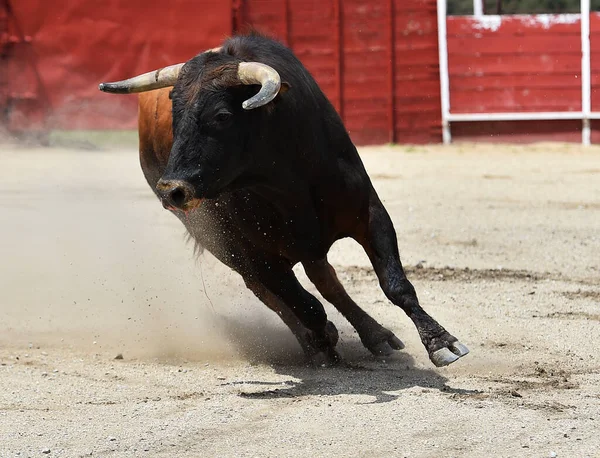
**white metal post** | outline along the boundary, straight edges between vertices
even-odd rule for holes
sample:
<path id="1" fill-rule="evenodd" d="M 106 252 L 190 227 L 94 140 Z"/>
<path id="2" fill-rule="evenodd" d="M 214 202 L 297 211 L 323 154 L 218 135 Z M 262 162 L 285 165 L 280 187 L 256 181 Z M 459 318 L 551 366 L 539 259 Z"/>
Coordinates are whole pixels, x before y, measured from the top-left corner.
<path id="1" fill-rule="evenodd" d="M 591 83 L 590 30 L 590 0 L 581 0 L 580 4 L 581 6 L 580 18 L 581 30 L 581 42 L 582 56 L 581 71 L 582 115 L 582 141 L 583 145 L 590 145 L 591 141 L 590 115 L 591 111 Z"/>
<path id="2" fill-rule="evenodd" d="M 473 15 L 478 18 L 482 17 L 484 13 L 483 8 L 483 1 L 485 0 L 473 0 Z"/>
<path id="3" fill-rule="evenodd" d="M 438 36 L 439 60 L 440 83 L 441 97 L 441 110 L 442 126 L 443 144 L 451 144 L 451 134 L 449 121 L 450 103 L 450 96 L 448 66 L 447 33 L 446 21 L 447 17 L 446 0 L 437 0 L 437 14 Z"/>

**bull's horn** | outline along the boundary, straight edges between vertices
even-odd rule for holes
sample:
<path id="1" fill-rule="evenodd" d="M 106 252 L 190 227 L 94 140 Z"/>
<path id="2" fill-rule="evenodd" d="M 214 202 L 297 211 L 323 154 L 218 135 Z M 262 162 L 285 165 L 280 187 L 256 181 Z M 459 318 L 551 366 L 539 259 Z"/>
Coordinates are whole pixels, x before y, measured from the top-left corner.
<path id="1" fill-rule="evenodd" d="M 177 80 L 180 71 L 185 63 L 180 63 L 149 72 L 123 81 L 99 84 L 99 89 L 105 92 L 122 94 L 143 92 L 173 86 Z M 203 53 L 215 52 L 219 52 L 222 47 L 217 47 L 208 50 Z"/>
<path id="2" fill-rule="evenodd" d="M 177 80 L 180 71 L 184 63 L 180 63 L 142 74 L 132 78 L 117 82 L 103 83 L 99 84 L 99 89 L 104 92 L 121 94 L 145 92 L 166 87 L 173 86 Z"/>
<path id="3" fill-rule="evenodd" d="M 280 76 L 276 70 L 269 66 L 258 62 L 241 62 L 238 67 L 238 78 L 242 84 L 247 85 L 260 84 L 261 88 L 259 92 L 249 99 L 243 102 L 242 107 L 247 110 L 258 108 L 272 101 L 278 95 L 281 85 L 281 81 Z"/>

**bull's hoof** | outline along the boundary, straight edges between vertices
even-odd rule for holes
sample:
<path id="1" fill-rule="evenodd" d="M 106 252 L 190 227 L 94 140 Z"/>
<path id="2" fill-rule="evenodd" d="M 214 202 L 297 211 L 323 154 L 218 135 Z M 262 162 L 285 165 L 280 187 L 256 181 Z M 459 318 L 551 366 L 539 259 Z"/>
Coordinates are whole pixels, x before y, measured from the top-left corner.
<path id="1" fill-rule="evenodd" d="M 335 325 L 328 320 L 323 333 L 318 335 L 312 331 L 308 331 L 304 339 L 304 345 L 302 345 L 309 364 L 314 367 L 330 367 L 338 364 L 341 360 L 339 354 L 335 351 L 335 347 L 339 339 L 339 334 Z"/>
<path id="2" fill-rule="evenodd" d="M 335 366 L 341 362 L 341 358 L 337 352 L 333 349 L 329 349 L 331 350 L 319 352 L 310 356 L 309 359 L 309 365 L 316 368 L 325 367 L 331 367 Z"/>
<path id="3" fill-rule="evenodd" d="M 394 353 L 394 351 L 404 349 L 405 347 L 404 343 L 399 339 L 390 331 L 382 327 L 377 332 L 373 333 L 366 338 L 362 340 L 364 346 L 376 357 L 387 357 Z"/>
<path id="4" fill-rule="evenodd" d="M 454 362 L 469 353 L 469 349 L 464 345 L 457 340 L 456 340 L 439 349 L 430 353 L 430 359 L 436 367 L 441 367 L 446 366 Z"/>
<path id="5" fill-rule="evenodd" d="M 331 321 L 327 321 L 325 332 L 326 335 L 325 340 L 326 340 L 328 345 L 332 348 L 336 346 L 338 342 L 339 338 L 339 333 L 336 327 Z"/>

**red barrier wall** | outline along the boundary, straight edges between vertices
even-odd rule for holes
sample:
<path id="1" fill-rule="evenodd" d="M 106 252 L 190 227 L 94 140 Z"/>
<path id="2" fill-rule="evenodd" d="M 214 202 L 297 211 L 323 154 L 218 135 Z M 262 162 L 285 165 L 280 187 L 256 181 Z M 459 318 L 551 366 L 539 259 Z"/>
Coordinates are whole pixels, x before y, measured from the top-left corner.
<path id="1" fill-rule="evenodd" d="M 600 12 L 595 12 L 590 15 L 590 34 L 591 68 L 591 107 L 592 111 L 600 111 Z"/>
<path id="2" fill-rule="evenodd" d="M 141 0 L 105 0 L 101 2 L 70 0 L 0 0 L 0 121 L 11 131 L 25 130 L 135 128 L 137 98 L 108 96 L 97 91 L 97 82 L 118 79 L 191 58 L 195 53 L 215 45 L 228 35 L 251 26 L 285 41 L 306 65 L 340 113 L 355 142 L 360 144 L 393 142 L 404 143 L 440 142 L 441 130 L 436 11 L 436 0 L 175 0 L 158 9 Z M 532 111 L 581 111 L 581 74 L 580 22 L 577 15 L 524 16 L 448 17 L 448 37 L 451 107 L 453 113 Z M 452 123 L 453 137 L 495 141 L 580 140 L 581 123 L 577 121 L 499 122 Z M 600 13 L 591 13 L 592 109 L 600 111 L 600 31 Z"/>
<path id="3" fill-rule="evenodd" d="M 168 8 L 150 7 L 147 0 L 105 0 L 101 1 L 47 0 L 5 0 L 4 13 L 0 13 L 0 25 L 4 14 L 7 23 L 2 39 L 0 64 L 8 77 L 8 82 L 0 87 L 0 104 L 7 110 L 5 123 L 11 131 L 43 129 L 119 129 L 136 127 L 137 98 L 133 96 L 109 96 L 98 91 L 98 82 L 119 79 L 185 60 L 220 41 L 231 32 L 231 0 L 169 0 Z"/>
<path id="4" fill-rule="evenodd" d="M 3 83 L 0 76 L 0 107 L 6 107 L 5 123 L 12 130 L 135 128 L 136 97 L 108 96 L 97 91 L 97 82 L 120 79 L 166 65 L 186 60 L 198 52 L 216 45 L 235 30 L 243 30 L 250 25 L 286 42 L 306 65 L 341 114 L 355 142 L 360 144 L 389 142 L 414 143 L 438 142 L 441 137 L 436 15 L 435 0 L 191 0 L 173 0 L 158 9 L 141 0 L 104 0 L 100 2 L 84 2 L 76 0 L 0 0 L 0 35 L 5 30 L 0 41 L 0 67 L 16 77 Z"/>
<path id="5" fill-rule="evenodd" d="M 489 16 L 482 19 L 462 16 L 447 17 L 450 93 L 450 107 L 452 113 L 477 113 L 582 111 L 581 78 L 581 40 L 579 15 L 543 15 Z M 581 141 L 581 121 L 559 121 L 489 122 L 484 121 L 469 123 L 457 122 L 452 124 L 452 134 L 454 139 L 505 141 Z M 592 110 L 600 110 L 600 13 L 592 13 L 590 17 L 591 34 Z M 598 141 L 597 135 L 593 130 L 592 141 Z"/>
<path id="6" fill-rule="evenodd" d="M 580 23 L 578 15 L 544 16 L 545 21 L 535 16 L 524 16 L 488 17 L 481 20 L 465 17 L 449 17 L 447 23 L 451 105 L 451 113 L 508 112 L 581 111 L 581 50 Z"/>

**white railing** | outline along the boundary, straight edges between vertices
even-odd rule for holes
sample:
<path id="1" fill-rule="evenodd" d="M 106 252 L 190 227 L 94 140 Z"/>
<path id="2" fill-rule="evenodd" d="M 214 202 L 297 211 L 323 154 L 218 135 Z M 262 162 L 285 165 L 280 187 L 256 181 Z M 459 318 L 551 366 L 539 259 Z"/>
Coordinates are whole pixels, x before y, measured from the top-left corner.
<path id="1" fill-rule="evenodd" d="M 452 113 L 450 103 L 450 93 L 447 40 L 447 0 L 437 0 L 437 10 L 440 80 L 442 127 L 443 143 L 448 144 L 452 142 L 451 129 L 451 122 L 503 121 L 550 120 L 582 120 L 582 141 L 583 145 L 589 145 L 591 136 L 590 119 L 600 119 L 600 112 L 591 112 L 591 80 L 590 57 L 590 0 L 581 0 L 580 22 L 581 30 L 581 49 L 582 53 L 581 72 L 581 84 L 582 110 L 578 112 L 525 112 L 503 113 Z M 474 11 L 479 3 L 480 6 L 476 9 L 479 18 L 482 14 L 481 3 L 474 0 Z"/>

